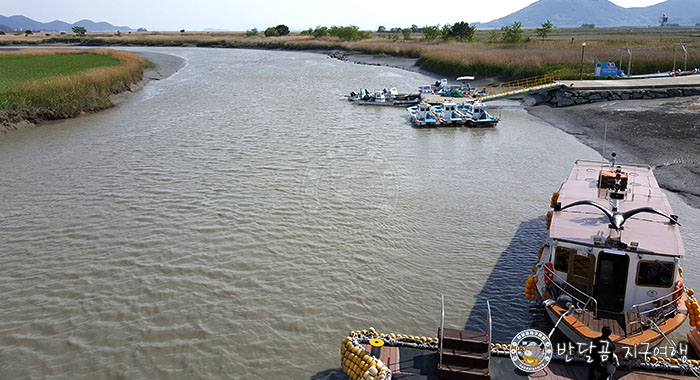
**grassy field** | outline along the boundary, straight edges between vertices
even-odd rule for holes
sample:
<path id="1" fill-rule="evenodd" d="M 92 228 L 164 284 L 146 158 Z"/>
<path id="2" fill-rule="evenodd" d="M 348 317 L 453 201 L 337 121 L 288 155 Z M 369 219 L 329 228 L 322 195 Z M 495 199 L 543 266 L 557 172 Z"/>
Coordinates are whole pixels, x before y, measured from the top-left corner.
<path id="1" fill-rule="evenodd" d="M 344 42 L 332 37 L 315 38 L 294 33 L 284 37 L 247 37 L 242 33 L 216 32 L 165 32 L 116 34 L 91 34 L 87 36 L 61 35 L 0 36 L 0 45 L 65 43 L 92 46 L 122 45 L 127 46 L 187 46 L 237 48 L 273 48 L 307 50 L 316 49 L 340 49 L 375 54 L 395 55 L 419 58 L 418 63 L 423 68 L 447 76 L 472 75 L 481 76 L 496 76 L 506 80 L 551 73 L 563 79 L 578 78 L 580 67 L 583 62 L 584 79 L 592 77 L 595 61 L 616 61 L 619 65 L 621 57 L 623 69 L 627 68 L 628 52 L 620 50 L 629 47 L 633 55 L 632 74 L 652 73 L 673 70 L 674 53 L 673 44 L 684 43 L 688 47 L 688 69 L 700 67 L 700 27 L 667 27 L 662 30 L 657 27 L 636 27 L 631 28 L 557 28 L 544 40 L 539 39 L 531 28 L 523 31 L 523 42 L 511 44 L 493 42 L 493 31 L 477 31 L 475 41 L 468 43 L 452 41 L 424 41 L 421 34 L 413 34 L 410 40 L 390 39 L 391 34 L 374 34 L 372 39 L 354 42 Z M 682 67 L 684 57 L 682 53 L 677 55 L 677 67 Z M 583 60 L 581 60 L 582 42 L 586 42 Z"/>
<path id="2" fill-rule="evenodd" d="M 16 117 L 34 120 L 74 117 L 83 112 L 94 112 L 111 106 L 109 95 L 129 89 L 130 85 L 142 79 L 144 60 L 134 53 L 107 49 L 78 50 L 74 49 L 24 49 L 17 51 L 0 52 L 0 71 L 4 74 L 0 80 L 0 120 Z"/>
<path id="3" fill-rule="evenodd" d="M 39 79 L 60 75 L 69 75 L 81 71 L 94 68 L 119 65 L 121 62 L 116 58 L 110 55 L 90 53 L 88 54 L 67 54 L 33 55 L 20 54 L 14 55 L 0 55 L 0 70 L 3 74 L 0 78 L 0 86 L 5 87 L 13 83 L 30 80 Z"/>

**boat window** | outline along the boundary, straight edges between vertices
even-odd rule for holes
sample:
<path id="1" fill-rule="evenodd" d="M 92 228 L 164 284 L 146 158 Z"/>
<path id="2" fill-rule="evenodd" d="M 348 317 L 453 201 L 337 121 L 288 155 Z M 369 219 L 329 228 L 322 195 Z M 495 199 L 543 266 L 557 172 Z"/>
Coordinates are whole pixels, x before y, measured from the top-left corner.
<path id="1" fill-rule="evenodd" d="M 590 257 L 577 254 L 573 255 L 573 270 L 572 274 L 583 277 L 588 277 L 590 272 L 590 267 L 591 261 Z"/>
<path id="2" fill-rule="evenodd" d="M 675 267 L 674 263 L 669 262 L 647 261 L 641 261 L 638 266 L 637 281 L 637 285 L 643 286 L 664 287 L 670 287 L 673 283 L 674 267 Z"/>
<path id="3" fill-rule="evenodd" d="M 569 261 L 571 254 L 575 252 L 575 250 L 570 248 L 562 247 L 557 247 L 556 250 L 554 267 L 556 271 L 568 272 Z"/>

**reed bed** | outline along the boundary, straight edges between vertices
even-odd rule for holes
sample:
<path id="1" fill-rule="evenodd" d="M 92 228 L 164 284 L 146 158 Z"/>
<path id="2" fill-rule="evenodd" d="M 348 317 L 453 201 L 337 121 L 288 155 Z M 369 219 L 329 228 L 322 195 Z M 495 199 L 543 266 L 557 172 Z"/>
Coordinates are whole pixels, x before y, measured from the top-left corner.
<path id="1" fill-rule="evenodd" d="M 0 113 L 4 114 L 0 119 L 7 119 L 11 116 L 33 120 L 53 119 L 73 117 L 85 112 L 94 112 L 112 106 L 109 96 L 129 89 L 131 85 L 143 79 L 143 67 L 145 60 L 134 53 L 107 49 L 24 49 L 19 51 L 13 51 L 0 53 L 0 61 L 5 57 L 26 57 L 27 71 L 32 71 L 31 63 L 33 59 L 47 55 L 76 57 L 80 61 L 90 62 L 90 56 L 98 56 L 100 62 L 105 62 L 104 56 L 111 57 L 116 63 L 82 69 L 78 67 L 61 67 L 59 71 L 66 71 L 66 74 L 51 75 L 35 78 L 17 80 L 0 89 Z M 56 60 L 65 64 L 66 61 Z"/>
<path id="2" fill-rule="evenodd" d="M 419 58 L 417 63 L 424 69 L 447 76 L 468 75 L 493 76 L 508 80 L 545 74 L 553 74 L 563 79 L 579 78 L 579 70 L 583 69 L 584 77 L 592 77 L 595 61 L 615 61 L 619 63 L 622 56 L 622 68 L 627 71 L 627 55 L 618 50 L 627 46 L 633 49 L 632 73 L 637 74 L 670 71 L 673 67 L 673 44 L 680 42 L 688 44 L 688 69 L 700 67 L 700 28 L 686 27 L 682 28 L 668 28 L 662 32 L 659 28 L 555 29 L 545 42 L 534 36 L 534 30 L 524 30 L 524 37 L 530 41 L 514 44 L 488 43 L 490 31 L 477 31 L 477 42 L 468 43 L 448 42 L 428 42 L 421 39 L 419 34 L 414 34 L 412 40 L 389 40 L 376 34 L 372 39 L 354 42 L 345 42 L 332 37 L 315 38 L 294 33 L 283 37 L 246 37 L 243 33 L 225 32 L 164 32 L 120 34 L 93 34 L 82 37 L 67 35 L 54 35 L 47 38 L 28 36 L 29 40 L 35 43 L 73 43 L 90 46 L 124 45 L 155 46 L 187 46 L 237 48 L 255 48 L 305 50 L 326 50 L 339 49 L 374 54 L 381 54 Z M 0 44 L 15 44 L 22 36 L 0 36 Z M 581 62 L 581 44 L 583 40 L 587 42 L 584 58 Z M 678 55 L 676 68 L 683 66 L 683 56 Z"/>

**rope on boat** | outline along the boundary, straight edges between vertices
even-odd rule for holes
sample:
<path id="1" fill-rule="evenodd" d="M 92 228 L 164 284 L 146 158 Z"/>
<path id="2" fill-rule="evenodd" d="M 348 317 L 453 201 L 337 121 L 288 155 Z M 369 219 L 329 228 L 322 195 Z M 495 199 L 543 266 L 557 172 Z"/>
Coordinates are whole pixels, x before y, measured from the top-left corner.
<path id="1" fill-rule="evenodd" d="M 341 366 L 346 374 L 353 380 L 391 380 L 392 373 L 388 366 L 383 363 L 380 359 L 374 356 L 363 347 L 362 344 L 369 344 L 372 339 L 381 339 L 384 345 L 394 347 L 406 347 L 438 351 L 439 347 L 438 342 L 438 338 L 389 333 L 391 334 L 379 333 L 372 327 L 368 330 L 363 330 L 351 331 L 348 337 L 345 338 L 341 346 Z"/>

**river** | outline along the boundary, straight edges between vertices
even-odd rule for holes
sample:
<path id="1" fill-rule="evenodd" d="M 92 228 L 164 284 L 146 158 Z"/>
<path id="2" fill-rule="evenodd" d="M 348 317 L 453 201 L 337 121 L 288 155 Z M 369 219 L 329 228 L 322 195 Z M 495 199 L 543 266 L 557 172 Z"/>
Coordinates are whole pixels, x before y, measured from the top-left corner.
<path id="1" fill-rule="evenodd" d="M 447 296 L 447 327 L 481 326 L 485 318 L 485 299 L 492 301 L 497 341 L 505 341 L 527 326 L 545 323 L 539 309 L 522 295 L 526 278 L 544 236 L 544 218 L 551 197 L 578 158 L 600 159 L 599 153 L 515 106 L 492 111 L 503 118 L 496 129 L 448 128 L 422 131 L 409 125 L 403 109 L 354 107 L 341 97 L 352 90 L 393 86 L 410 91 L 432 79 L 403 69 L 348 64 L 316 53 L 250 50 L 183 48 L 134 48 L 184 57 L 188 64 L 166 80 L 152 81 L 111 110 L 0 135 L 0 295 L 0 378 L 115 379 L 217 379 L 221 378 L 302 379 L 335 377 L 341 340 L 349 330 L 375 327 L 378 331 L 435 336 L 439 324 L 440 294 Z M 687 284 L 698 286 L 700 264 L 694 256 L 700 246 L 700 213 L 669 193 L 674 210 L 680 216 L 689 258 L 684 261 Z"/>

